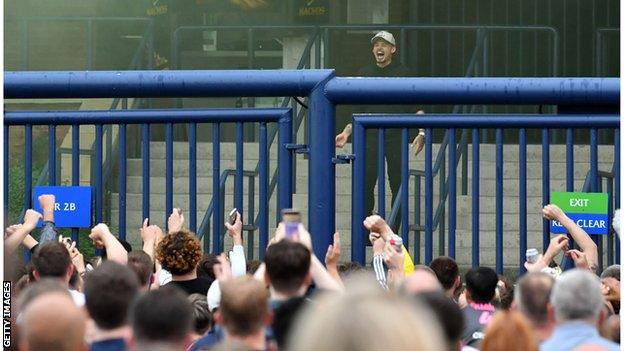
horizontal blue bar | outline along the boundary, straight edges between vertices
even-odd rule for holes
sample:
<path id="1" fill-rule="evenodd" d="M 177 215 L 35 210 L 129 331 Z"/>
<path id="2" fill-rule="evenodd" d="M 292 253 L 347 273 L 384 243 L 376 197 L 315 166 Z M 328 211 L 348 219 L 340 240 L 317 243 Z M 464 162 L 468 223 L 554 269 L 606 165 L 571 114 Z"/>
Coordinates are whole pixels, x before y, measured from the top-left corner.
<path id="1" fill-rule="evenodd" d="M 5 99 L 18 98 L 81 98 L 146 97 L 225 97 L 248 96 L 307 96 L 321 82 L 332 74 L 334 70 L 225 70 L 185 71 L 162 70 L 158 71 L 56 71 L 4 72 L 4 87 Z"/>
<path id="2" fill-rule="evenodd" d="M 462 104 L 549 104 L 588 105 L 619 105 L 620 80 L 616 78 L 468 78 L 461 77 L 429 78 L 359 78 L 335 78 L 328 82 L 325 89 L 329 99 L 338 104 L 388 104 L 392 103 L 427 104 L 443 104 L 447 103 Z"/>
<path id="3" fill-rule="evenodd" d="M 417 126 L 421 128 L 538 128 L 617 128 L 619 124 L 619 115 L 615 114 L 559 115 L 533 115 L 525 114 L 503 115 L 471 114 L 464 115 L 430 114 L 425 117 L 412 114 L 353 114 L 353 121 L 361 123 L 364 128 L 407 128 Z"/>
<path id="4" fill-rule="evenodd" d="M 287 108 L 239 108 L 235 109 L 169 109 L 147 110 L 116 110 L 72 111 L 21 111 L 5 112 L 4 119 L 5 125 L 21 125 L 30 124 L 35 125 L 54 124 L 58 125 L 69 124 L 117 124 L 122 123 L 129 124 L 152 123 L 181 123 L 204 122 L 277 122 L 291 109 Z"/>
<path id="5" fill-rule="evenodd" d="M 583 214 L 565 213 L 568 217 L 589 234 L 594 235 L 607 235 L 610 227 L 610 225 L 608 218 L 608 214 Z M 568 232 L 565 228 L 556 221 L 550 221 L 550 232 L 556 234 L 562 234 Z"/>

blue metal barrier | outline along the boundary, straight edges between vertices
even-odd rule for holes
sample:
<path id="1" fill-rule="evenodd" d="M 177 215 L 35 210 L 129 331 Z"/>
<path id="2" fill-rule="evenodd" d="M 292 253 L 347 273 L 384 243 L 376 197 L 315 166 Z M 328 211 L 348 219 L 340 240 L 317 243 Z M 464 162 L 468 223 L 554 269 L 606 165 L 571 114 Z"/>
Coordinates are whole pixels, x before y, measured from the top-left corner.
<path id="1" fill-rule="evenodd" d="M 313 236 L 315 253 L 322 256 L 331 242 L 335 227 L 335 106 L 339 104 L 532 104 L 589 106 L 596 105 L 618 106 L 619 102 L 619 80 L 611 78 L 594 79 L 588 78 L 335 78 L 332 70 L 293 71 L 289 70 L 249 70 L 245 71 L 204 71 L 44 72 L 5 73 L 5 98 L 65 98 L 144 97 L 309 96 L 310 120 L 309 145 L 302 149 L 309 153 L 309 228 Z M 580 117 L 570 116 L 545 119 L 541 116 L 533 119 L 517 118 L 504 124 L 500 128 L 576 128 L 580 127 L 613 128 L 613 116 L 593 116 L 582 123 Z M 468 128 L 495 127 L 491 116 L 460 118 L 452 117 L 453 123 L 443 118 L 419 118 L 415 124 L 429 128 L 442 127 Z M 363 263 L 363 237 L 354 235 L 352 259 Z M 177 123 L 169 115 L 144 119 L 135 119 L 136 123 Z M 405 127 L 402 119 L 386 119 L 379 126 L 387 128 Z M 361 232 L 361 214 L 352 229 Z M 129 121 L 112 118 L 106 123 L 129 123 Z M 85 120 L 70 120 L 63 123 L 78 124 Z M 354 148 L 358 154 L 360 141 L 354 141 Z M 60 115 L 52 123 L 65 121 Z M 364 128 L 361 123 L 355 130 L 360 132 Z M 354 185 L 362 180 L 354 177 Z M 362 196 L 354 191 L 354 199 Z M 110 115 L 116 111 L 101 111 Z M 449 173 L 454 172 L 454 167 L 449 167 Z M 212 223 L 217 229 L 221 223 Z M 214 131 L 218 139 L 218 127 Z M 222 221 L 216 215 L 216 222 Z M 41 122 L 49 124 L 49 119 Z"/>
<path id="2" fill-rule="evenodd" d="M 479 129 L 497 128 L 496 178 L 497 182 L 496 195 L 497 203 L 501 205 L 496 207 L 496 266 L 498 273 L 503 271 L 503 246 L 502 205 L 503 197 L 502 186 L 503 182 L 502 175 L 503 156 L 502 151 L 502 129 L 520 128 L 519 163 L 520 171 L 519 204 L 520 208 L 519 217 L 519 270 L 523 271 L 524 254 L 527 246 L 527 232 L 526 215 L 527 211 L 526 166 L 526 128 L 538 128 L 547 131 L 552 128 L 590 129 L 595 136 L 597 128 L 607 128 L 619 133 L 619 115 L 503 115 L 499 116 L 487 115 L 427 115 L 428 119 L 422 116 L 406 115 L 354 114 L 353 121 L 355 158 L 353 167 L 352 210 L 352 261 L 364 262 L 364 250 L 363 241 L 366 236 L 362 221 L 365 217 L 363 196 L 365 192 L 364 181 L 366 170 L 366 129 L 380 129 L 401 128 L 404 134 L 411 128 L 426 128 L 427 132 L 425 151 L 425 177 L 427 178 L 425 192 L 425 264 L 429 264 L 432 259 L 433 236 L 431 224 L 433 219 L 432 206 L 433 185 L 431 178 L 432 151 L 431 146 L 431 128 L 472 128 L 473 157 L 472 220 L 472 266 L 479 266 L 479 238 L 480 234 L 479 219 Z M 597 191 L 598 178 L 597 167 L 597 138 L 592 138 L 591 175 L 592 191 Z M 449 208 L 455 208 L 456 198 L 455 188 L 449 191 Z M 404 148 L 401 169 L 406 171 L 409 167 L 407 152 Z M 456 170 L 451 164 L 449 168 L 450 178 L 454 179 Z M 456 222 L 449 222 L 449 231 L 454 233 Z M 454 237 L 449 237 L 449 247 L 455 245 Z M 402 216 L 407 216 L 407 206 L 402 209 Z M 614 159 L 614 168 L 618 164 L 620 159 Z M 612 193 L 612 197 L 619 197 L 619 193 Z M 407 191 L 407 187 L 403 187 L 404 195 Z M 402 230 L 407 230 L 405 225 Z"/>
<path id="3" fill-rule="evenodd" d="M 27 136 L 32 133 L 32 125 L 74 125 L 96 125 L 95 190 L 95 222 L 102 222 L 102 146 L 103 124 L 120 124 L 120 145 L 119 190 L 119 207 L 120 239 L 125 239 L 126 206 L 125 201 L 126 192 L 125 185 L 126 176 L 125 127 L 129 124 L 142 124 L 148 127 L 152 124 L 165 123 L 172 130 L 174 123 L 212 123 L 214 130 L 219 130 L 219 123 L 236 122 L 240 127 L 244 123 L 261 122 L 261 139 L 266 140 L 266 123 L 279 123 L 279 139 L 285 142 L 280 145 L 278 156 L 278 172 L 280 180 L 284 180 L 279 187 L 278 204 L 279 208 L 291 207 L 292 198 L 292 186 L 290 182 L 292 174 L 292 158 L 285 148 L 292 129 L 292 113 L 290 109 L 225 109 L 179 110 L 123 110 L 101 111 L 33 111 L 5 112 L 5 135 L 10 126 L 25 125 Z M 166 203 L 165 224 L 173 206 L 173 148 L 172 133 L 167 132 L 166 143 L 167 164 L 166 169 Z M 220 236 L 223 226 L 223 208 L 219 206 L 220 196 L 213 196 L 216 210 L 213 216 L 214 231 L 212 252 L 216 254 L 221 251 Z M 269 186 L 268 175 L 265 168 L 268 161 L 266 143 L 260 143 L 260 165 L 265 171 L 261 172 L 259 181 L 261 194 L 266 194 Z M 260 243 L 264 243 L 265 248 L 268 241 L 268 206 L 260 206 Z M 219 189 L 219 166 L 220 161 L 219 142 L 218 138 L 213 141 L 213 178 L 217 184 L 213 189 Z M 237 152 L 237 161 L 241 169 L 237 173 L 241 180 L 239 191 L 241 199 L 236 208 L 243 214 L 242 193 L 242 152 Z M 27 138 L 25 164 L 29 167 L 32 163 L 32 138 Z M 31 182 L 27 180 L 24 200 L 26 209 L 31 207 Z M 190 178 L 194 182 L 196 178 L 196 153 L 189 160 Z M 144 181 L 149 178 L 149 134 L 147 140 L 146 156 L 147 172 L 143 174 Z M 144 219 L 149 217 L 149 202 L 143 202 Z M 79 174 L 77 167 L 72 170 L 73 182 L 77 182 Z M 196 203 L 196 194 L 193 190 L 190 194 L 190 204 Z M 149 181 L 143 191 L 145 197 L 149 200 Z M 78 149 L 73 147 L 72 160 L 78 159 Z M 8 157 L 5 153 L 5 166 L 8 166 Z M 191 220 L 190 226 L 193 228 L 197 225 Z M 197 141 L 193 139 L 189 145 L 193 145 Z M 265 204 L 269 202 L 265 195 Z"/>

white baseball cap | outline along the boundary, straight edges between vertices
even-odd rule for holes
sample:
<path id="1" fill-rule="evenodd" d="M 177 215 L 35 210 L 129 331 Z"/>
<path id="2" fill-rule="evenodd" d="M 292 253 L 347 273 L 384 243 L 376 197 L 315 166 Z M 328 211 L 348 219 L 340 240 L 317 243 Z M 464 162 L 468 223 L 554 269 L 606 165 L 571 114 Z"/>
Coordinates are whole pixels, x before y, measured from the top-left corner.
<path id="1" fill-rule="evenodd" d="M 380 31 L 371 39 L 371 43 L 373 43 L 379 38 L 384 40 L 394 46 L 396 46 L 395 38 L 394 38 L 393 34 L 387 31 Z"/>

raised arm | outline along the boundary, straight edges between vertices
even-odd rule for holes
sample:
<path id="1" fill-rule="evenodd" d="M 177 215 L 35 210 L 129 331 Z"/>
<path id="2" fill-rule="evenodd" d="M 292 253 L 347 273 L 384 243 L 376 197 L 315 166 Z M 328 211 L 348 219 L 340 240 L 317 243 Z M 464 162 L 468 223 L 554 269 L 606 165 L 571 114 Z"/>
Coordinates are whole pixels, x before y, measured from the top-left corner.
<path id="1" fill-rule="evenodd" d="M 107 259 L 114 261 L 123 265 L 127 265 L 127 253 L 123 246 L 111 232 L 106 224 L 101 223 L 93 227 L 89 236 L 92 240 L 94 245 L 99 248 L 106 248 Z"/>
<path id="2" fill-rule="evenodd" d="M 13 253 L 29 234 L 33 230 L 34 230 L 38 222 L 41 217 L 41 214 L 31 209 L 28 209 L 25 214 L 23 223 L 10 226 L 5 229 L 4 250 L 5 255 Z"/>
<path id="3" fill-rule="evenodd" d="M 572 238 L 578 245 L 581 250 L 585 254 L 590 269 L 595 271 L 595 270 L 598 265 L 598 254 L 597 247 L 595 243 L 588 234 L 566 215 L 558 206 L 551 204 L 544 206 L 543 211 L 543 217 L 549 220 L 555 220 L 561 223 L 572 237 Z"/>

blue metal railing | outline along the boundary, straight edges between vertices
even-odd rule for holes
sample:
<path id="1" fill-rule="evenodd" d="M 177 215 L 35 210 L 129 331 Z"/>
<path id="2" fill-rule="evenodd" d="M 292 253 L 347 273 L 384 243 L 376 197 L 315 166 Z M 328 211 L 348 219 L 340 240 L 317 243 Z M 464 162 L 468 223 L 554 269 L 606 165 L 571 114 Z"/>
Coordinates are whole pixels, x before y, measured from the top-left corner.
<path id="1" fill-rule="evenodd" d="M 472 159 L 472 266 L 479 266 L 480 213 L 479 206 L 479 129 L 488 128 L 497 128 L 496 181 L 497 185 L 496 194 L 497 203 L 496 210 L 496 269 L 502 273 L 503 266 L 502 187 L 503 183 L 502 172 L 503 161 L 502 148 L 502 129 L 519 129 L 520 138 L 519 147 L 520 154 L 519 159 L 519 266 L 522 273 L 525 252 L 527 245 L 527 213 L 526 128 L 539 128 L 546 131 L 553 128 L 588 129 L 595 135 L 597 128 L 607 128 L 619 133 L 619 115 L 553 115 L 549 116 L 529 115 L 437 115 L 427 120 L 411 115 L 357 115 L 353 117 L 355 161 L 353 168 L 352 237 L 353 247 L 352 260 L 364 260 L 363 243 L 365 235 L 361 220 L 364 216 L 364 179 L 366 171 L 365 159 L 366 129 L 389 128 L 401 128 L 403 132 L 402 169 L 408 169 L 408 151 L 405 145 L 407 128 L 426 127 L 425 168 L 426 185 L 425 190 L 425 264 L 430 263 L 433 257 L 433 215 L 432 210 L 433 187 L 431 167 L 432 162 L 431 133 L 434 128 L 472 128 Z M 597 191 L 598 177 L 597 138 L 593 136 L 591 140 L 592 158 L 590 167 L 592 191 Z M 408 242 L 408 216 L 407 187 L 403 187 L 402 234 L 404 242 Z M 449 222 L 449 246 L 455 246 L 455 222 Z M 449 190 L 449 208 L 456 208 L 456 193 L 454 188 Z M 407 172 L 403 171 L 403 184 L 407 184 Z M 449 164 L 449 173 L 454 174 L 456 169 Z M 612 193 L 612 197 L 619 197 L 619 193 Z M 619 163 L 619 159 L 614 159 L 614 165 Z M 542 168 L 548 168 L 549 164 L 543 164 Z M 542 190 L 549 193 L 548 187 Z M 546 239 L 549 232 L 544 232 Z M 413 249 L 421 250 L 420 246 Z M 549 182 L 549 177 L 543 181 Z"/>
<path id="2" fill-rule="evenodd" d="M 310 118 L 309 144 L 305 146 L 309 154 L 309 229 L 313 235 L 315 254 L 322 255 L 331 242 L 335 227 L 335 106 L 341 104 L 473 104 L 568 105 L 586 106 L 601 105 L 616 106 L 619 102 L 619 80 L 610 78 L 597 79 L 587 78 L 336 78 L 331 70 L 292 71 L 288 70 L 250 70 L 246 71 L 200 71 L 52 72 L 5 72 L 5 98 L 43 98 L 171 97 L 282 96 L 309 96 Z M 362 262 L 363 237 L 354 235 L 352 259 Z M 431 128 L 436 127 L 435 123 L 444 119 L 419 117 L 415 123 Z M 468 123 L 476 118 L 455 118 L 455 128 L 474 128 Z M 354 216 L 353 232 L 361 232 L 361 217 Z M 600 120 L 595 118 L 587 121 L 592 127 L 601 128 Z M 505 125 L 505 127 L 534 128 L 531 124 Z M 539 128 L 549 127 L 543 115 L 539 120 Z M 174 122 L 171 118 L 161 117 L 160 123 Z M 220 231 L 221 223 L 213 223 L 213 227 Z M 569 121 L 579 120 L 574 116 L 566 116 Z"/>
<path id="3" fill-rule="evenodd" d="M 280 184 L 278 191 L 278 205 L 280 209 L 290 207 L 292 199 L 292 157 L 286 147 L 290 140 L 292 128 L 292 113 L 290 109 L 229 109 L 179 110 L 127 110 L 105 111 L 25 111 L 5 112 L 5 132 L 10 126 L 24 125 L 26 129 L 26 161 L 27 169 L 32 163 L 32 139 L 27 136 L 32 134 L 32 125 L 96 125 L 95 159 L 96 179 L 93 193 L 95 197 L 95 222 L 101 222 L 103 211 L 103 183 L 102 140 L 104 124 L 120 124 L 120 142 L 124 145 L 126 137 L 126 125 L 131 124 L 149 125 L 159 123 L 166 123 L 171 130 L 176 123 L 212 123 L 213 130 L 219 131 L 220 123 L 235 122 L 240 125 L 244 123 L 260 123 L 261 141 L 259 145 L 260 174 L 259 185 L 261 203 L 266 205 L 269 182 L 268 174 L 267 123 L 278 123 L 280 146 L 278 152 L 278 169 Z M 167 152 L 166 191 L 166 209 L 165 219 L 171 212 L 173 201 L 173 134 L 167 131 L 165 140 Z M 126 211 L 125 196 L 126 164 L 125 148 L 120 147 L 119 152 L 120 172 L 119 223 L 125 223 Z M 213 201 L 217 209 L 214 213 L 213 220 L 214 225 L 213 252 L 218 253 L 221 247 L 219 240 L 224 215 L 220 202 L 220 196 L 213 196 Z M 260 206 L 259 241 L 262 248 L 268 243 L 268 206 Z M 219 138 L 213 139 L 213 189 L 219 189 Z M 194 183 L 196 177 L 196 153 L 189 158 L 190 178 Z M 148 200 L 143 202 L 144 219 L 149 217 L 149 186 L 142 191 Z M 30 208 L 31 186 L 27 178 L 25 193 L 25 207 Z M 194 191 L 189 193 L 189 201 L 192 205 L 198 200 Z M 77 182 L 79 175 L 78 169 L 73 169 L 73 181 Z M 72 159 L 78 158 L 78 148 L 72 148 Z M 125 224 L 119 234 L 121 239 L 126 239 Z M 242 182 L 236 185 L 237 193 L 242 195 Z M 244 209 L 240 198 L 237 207 L 242 214 Z M 149 160 L 149 152 L 143 152 L 144 160 Z M 242 162 L 242 153 L 237 153 L 237 161 Z M 143 175 L 144 179 L 149 179 L 149 169 Z M 242 177 L 242 166 L 235 171 Z M 192 145 L 197 141 L 193 138 L 188 145 Z M 191 228 L 195 225 L 191 219 Z M 4 159 L 7 166 L 8 159 Z"/>

